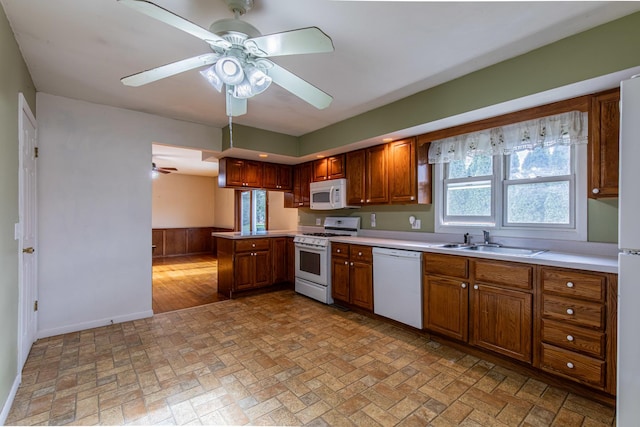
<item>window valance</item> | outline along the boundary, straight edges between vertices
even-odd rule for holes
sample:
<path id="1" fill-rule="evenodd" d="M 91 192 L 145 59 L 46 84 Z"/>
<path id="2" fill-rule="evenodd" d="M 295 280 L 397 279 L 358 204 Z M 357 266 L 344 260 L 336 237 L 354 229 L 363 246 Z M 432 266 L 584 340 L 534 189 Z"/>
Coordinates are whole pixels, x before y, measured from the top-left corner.
<path id="1" fill-rule="evenodd" d="M 456 136 L 431 142 L 429 153 L 429 163 L 448 163 L 454 160 L 462 160 L 470 156 L 508 154 L 518 151 L 529 150 L 541 147 L 549 147 L 555 145 L 567 145 L 586 144 L 588 139 L 588 117 L 586 112 L 573 111 L 569 112 L 480 131 Z"/>

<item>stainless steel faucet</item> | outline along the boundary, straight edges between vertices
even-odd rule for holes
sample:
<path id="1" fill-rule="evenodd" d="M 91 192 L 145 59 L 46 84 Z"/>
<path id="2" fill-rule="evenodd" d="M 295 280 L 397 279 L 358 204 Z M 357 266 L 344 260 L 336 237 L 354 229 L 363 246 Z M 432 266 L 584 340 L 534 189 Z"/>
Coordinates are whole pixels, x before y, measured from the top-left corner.
<path id="1" fill-rule="evenodd" d="M 468 233 L 465 233 L 464 236 L 464 244 L 470 245 L 471 243 L 472 236 Z"/>
<path id="2" fill-rule="evenodd" d="M 486 230 L 483 230 L 484 245 L 485 244 L 490 244 L 490 232 Z"/>

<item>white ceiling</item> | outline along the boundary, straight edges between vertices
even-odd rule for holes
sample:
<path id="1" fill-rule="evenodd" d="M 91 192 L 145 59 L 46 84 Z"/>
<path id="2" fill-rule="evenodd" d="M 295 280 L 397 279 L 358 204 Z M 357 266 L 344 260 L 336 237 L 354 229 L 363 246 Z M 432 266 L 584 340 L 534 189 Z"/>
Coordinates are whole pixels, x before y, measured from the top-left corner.
<path id="1" fill-rule="evenodd" d="M 276 85 L 248 101 L 248 114 L 233 119 L 235 123 L 297 136 L 316 130 L 598 25 L 640 10 L 640 2 L 547 1 L 537 2 L 468 2 L 281 0 L 255 0 L 255 7 L 242 17 L 265 34 L 312 26 L 319 27 L 332 38 L 336 50 L 331 53 L 277 57 L 273 60 L 333 96 L 333 103 L 326 110 L 318 110 Z M 224 95 L 218 93 L 194 70 L 136 88 L 121 85 L 120 77 L 211 51 L 205 42 L 146 16 L 114 0 L 1 0 L 37 90 L 51 94 L 220 127 L 227 125 Z M 218 19 L 233 17 L 223 0 L 154 0 L 157 4 L 205 28 Z"/>

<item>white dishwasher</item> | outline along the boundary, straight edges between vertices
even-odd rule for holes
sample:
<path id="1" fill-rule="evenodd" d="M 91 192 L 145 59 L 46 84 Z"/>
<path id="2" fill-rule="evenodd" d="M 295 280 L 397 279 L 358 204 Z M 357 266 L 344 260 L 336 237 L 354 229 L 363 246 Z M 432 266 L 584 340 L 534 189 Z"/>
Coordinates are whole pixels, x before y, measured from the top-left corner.
<path id="1" fill-rule="evenodd" d="M 422 319 L 421 252 L 373 247 L 373 279 L 374 301 L 374 313 L 420 329 L 423 324 Z"/>

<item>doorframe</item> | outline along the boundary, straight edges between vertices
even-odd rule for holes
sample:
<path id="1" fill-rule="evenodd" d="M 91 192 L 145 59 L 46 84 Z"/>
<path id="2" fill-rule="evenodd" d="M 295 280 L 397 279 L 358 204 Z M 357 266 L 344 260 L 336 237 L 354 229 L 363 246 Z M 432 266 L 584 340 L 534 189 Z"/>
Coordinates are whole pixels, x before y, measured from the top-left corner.
<path id="1" fill-rule="evenodd" d="M 38 135 L 38 131 L 37 122 L 24 95 L 21 91 L 18 95 L 18 129 L 19 159 L 19 222 L 17 226 L 18 242 L 18 257 L 19 261 L 18 270 L 19 296 L 18 304 L 17 369 L 20 376 L 29 353 L 24 354 L 23 349 L 28 339 L 30 348 L 37 337 L 37 312 L 34 319 L 35 325 L 35 330 L 33 336 L 28 335 L 29 327 L 25 324 L 24 319 L 25 310 L 29 310 L 32 306 L 33 302 L 25 300 L 25 281 L 23 272 L 24 264 L 23 244 L 24 240 L 24 222 L 25 186 L 22 169 L 24 160 L 23 157 L 25 140 L 24 123 L 23 113 L 34 126 L 35 130 L 35 147 L 37 147 Z M 38 273 L 37 269 L 38 263 L 36 258 L 34 262 L 35 273 L 34 274 L 35 280 L 33 294 L 37 302 L 38 288 Z M 37 230 L 37 197 L 36 197 L 34 221 L 35 247 L 37 248 L 38 235 Z M 37 160 L 35 163 L 35 177 L 34 181 L 36 195 L 37 193 Z M 39 255 L 35 252 L 33 256 L 37 257 Z"/>

